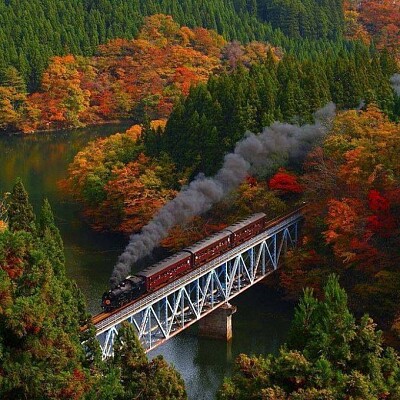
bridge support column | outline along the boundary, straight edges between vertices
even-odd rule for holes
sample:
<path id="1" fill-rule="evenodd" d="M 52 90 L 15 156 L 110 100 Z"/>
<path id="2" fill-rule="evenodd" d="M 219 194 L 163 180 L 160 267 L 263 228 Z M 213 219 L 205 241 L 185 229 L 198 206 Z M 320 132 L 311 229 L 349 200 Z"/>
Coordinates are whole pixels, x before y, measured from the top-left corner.
<path id="1" fill-rule="evenodd" d="M 229 341 L 232 337 L 232 315 L 237 311 L 237 307 L 232 305 L 228 303 L 226 303 L 221 306 L 208 315 L 199 320 L 199 335 L 205 337 L 213 338 L 222 339 Z"/>

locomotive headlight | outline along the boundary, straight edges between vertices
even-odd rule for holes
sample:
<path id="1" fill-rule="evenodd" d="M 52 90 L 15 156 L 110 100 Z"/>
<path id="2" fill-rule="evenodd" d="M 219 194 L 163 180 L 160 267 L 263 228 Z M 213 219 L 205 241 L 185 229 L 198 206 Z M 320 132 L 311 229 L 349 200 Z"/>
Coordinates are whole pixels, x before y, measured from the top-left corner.
<path id="1" fill-rule="evenodd" d="M 105 304 L 109 305 L 111 303 L 109 299 L 108 298 L 105 302 Z"/>

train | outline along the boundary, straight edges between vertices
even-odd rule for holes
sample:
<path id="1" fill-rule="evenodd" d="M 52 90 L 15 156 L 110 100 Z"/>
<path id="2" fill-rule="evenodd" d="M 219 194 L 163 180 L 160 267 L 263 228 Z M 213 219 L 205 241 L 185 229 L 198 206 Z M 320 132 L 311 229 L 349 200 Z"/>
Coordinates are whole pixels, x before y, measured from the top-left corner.
<path id="1" fill-rule="evenodd" d="M 178 278 L 218 257 L 219 256 L 258 235 L 270 227 L 298 212 L 305 206 L 303 206 L 289 214 L 269 221 L 264 213 L 257 213 L 208 237 L 157 263 L 131 276 L 127 277 L 116 286 L 103 294 L 101 306 L 104 312 L 110 312 L 140 297 L 145 294 L 153 292 Z"/>

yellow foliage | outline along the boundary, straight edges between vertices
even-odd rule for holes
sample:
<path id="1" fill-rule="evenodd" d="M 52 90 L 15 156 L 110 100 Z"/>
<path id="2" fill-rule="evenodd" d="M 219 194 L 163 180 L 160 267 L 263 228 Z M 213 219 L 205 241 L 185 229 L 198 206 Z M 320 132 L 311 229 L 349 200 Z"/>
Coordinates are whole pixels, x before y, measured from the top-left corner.
<path id="1" fill-rule="evenodd" d="M 161 128 L 163 130 L 165 128 L 167 121 L 166 119 L 158 119 L 156 120 L 152 120 L 150 124 L 150 125 L 152 129 L 156 129 Z"/>
<path id="2" fill-rule="evenodd" d="M 7 228 L 8 227 L 6 222 L 2 220 L 0 220 L 0 233 L 5 231 Z"/>
<path id="3" fill-rule="evenodd" d="M 142 128 L 141 126 L 136 124 L 137 125 L 134 125 L 127 130 L 126 133 L 129 137 L 136 141 L 141 135 L 142 133 Z"/>

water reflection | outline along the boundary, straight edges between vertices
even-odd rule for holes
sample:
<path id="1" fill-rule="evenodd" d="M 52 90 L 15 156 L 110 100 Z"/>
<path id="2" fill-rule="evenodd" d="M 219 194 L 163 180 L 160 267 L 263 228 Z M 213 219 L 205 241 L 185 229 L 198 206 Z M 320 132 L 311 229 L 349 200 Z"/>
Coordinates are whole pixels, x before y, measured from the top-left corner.
<path id="1" fill-rule="evenodd" d="M 51 203 L 55 217 L 56 223 L 60 230 L 64 241 L 68 275 L 76 281 L 87 297 L 89 312 L 96 312 L 100 311 L 99 300 L 102 293 L 107 286 L 112 267 L 117 257 L 124 248 L 126 241 L 122 236 L 94 233 L 82 219 L 79 206 L 65 199 L 64 195 L 58 186 L 58 182 L 66 177 L 68 165 L 77 153 L 90 141 L 99 137 L 106 137 L 113 133 L 126 131 L 128 124 L 96 127 L 85 129 L 21 136 L 0 136 L 0 193 L 10 191 L 17 177 L 21 177 L 37 213 L 43 200 L 46 196 Z"/>

